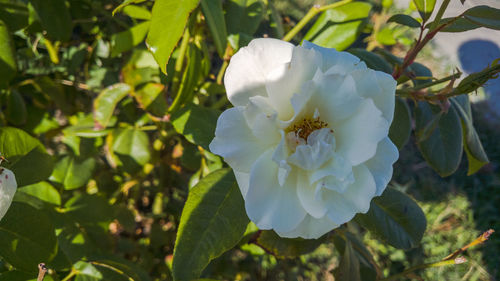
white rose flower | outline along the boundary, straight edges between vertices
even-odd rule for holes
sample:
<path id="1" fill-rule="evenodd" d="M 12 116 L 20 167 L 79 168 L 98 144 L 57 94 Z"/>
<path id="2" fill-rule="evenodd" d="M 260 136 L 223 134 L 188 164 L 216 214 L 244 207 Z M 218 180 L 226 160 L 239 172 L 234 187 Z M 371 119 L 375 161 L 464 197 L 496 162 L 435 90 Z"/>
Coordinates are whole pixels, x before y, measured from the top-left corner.
<path id="1" fill-rule="evenodd" d="M 234 107 L 223 112 L 218 120 L 214 139 L 210 145 L 211 152 L 221 156 L 232 167 L 245 202 L 246 211 L 250 219 L 261 229 L 272 229 L 282 237 L 317 238 L 353 218 L 355 214 L 368 212 L 372 197 L 381 195 L 392 176 L 393 170 L 392 165 L 398 158 L 398 151 L 387 135 L 394 115 L 396 81 L 388 74 L 370 69 L 356 57 L 348 53 L 320 47 L 305 41 L 301 47 L 276 39 L 255 39 L 233 56 L 227 69 L 224 80 L 228 98 Z"/>
<path id="2" fill-rule="evenodd" d="M 0 220 L 3 218 L 11 204 L 12 200 L 17 189 L 17 183 L 13 172 L 8 169 L 0 167 Z"/>

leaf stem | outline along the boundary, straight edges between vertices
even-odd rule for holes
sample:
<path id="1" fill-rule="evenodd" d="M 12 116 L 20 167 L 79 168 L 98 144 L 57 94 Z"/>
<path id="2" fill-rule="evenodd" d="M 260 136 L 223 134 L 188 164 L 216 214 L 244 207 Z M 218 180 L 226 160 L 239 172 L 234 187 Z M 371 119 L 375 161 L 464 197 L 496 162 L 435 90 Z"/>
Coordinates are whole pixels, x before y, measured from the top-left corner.
<path id="1" fill-rule="evenodd" d="M 454 79 L 458 79 L 461 75 L 462 73 L 459 72 L 441 79 L 426 83 L 414 87 L 403 89 L 398 90 L 397 89 L 396 94 L 401 97 L 410 97 L 412 93 L 416 92 L 423 89 L 449 81 Z"/>
<path id="2" fill-rule="evenodd" d="M 399 280 L 407 275 L 412 272 L 421 269 L 425 269 L 435 267 L 439 267 L 449 265 L 453 265 L 460 264 L 466 262 L 466 258 L 456 258 L 458 259 L 441 261 L 433 263 L 423 264 L 411 267 L 407 269 L 402 272 L 386 278 L 378 280 L 381 281 L 386 281 Z"/>
<path id="3" fill-rule="evenodd" d="M 450 0 L 444 0 L 440 7 L 440 8 L 434 20 L 430 25 L 429 30 L 434 30 L 438 25 L 443 16 L 445 11 L 449 4 Z"/>
<path id="4" fill-rule="evenodd" d="M 281 39 L 288 42 L 292 40 L 305 25 L 311 20 L 319 13 L 324 11 L 342 6 L 349 3 L 353 1 L 354 0 L 345 0 L 323 6 L 315 5 L 311 8 L 305 16 Z"/>
<path id="5" fill-rule="evenodd" d="M 77 270 L 73 268 L 72 268 L 69 274 L 63 279 L 60 281 L 67 281 L 71 279 L 73 277 L 78 274 L 78 270 Z"/>

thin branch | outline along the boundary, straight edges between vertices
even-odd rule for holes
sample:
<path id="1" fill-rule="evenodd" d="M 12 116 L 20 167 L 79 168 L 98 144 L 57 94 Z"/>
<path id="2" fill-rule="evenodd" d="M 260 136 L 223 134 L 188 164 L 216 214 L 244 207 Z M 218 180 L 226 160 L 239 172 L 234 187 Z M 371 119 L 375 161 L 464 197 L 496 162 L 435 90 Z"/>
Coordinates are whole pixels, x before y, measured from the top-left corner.
<path id="1" fill-rule="evenodd" d="M 40 263 L 38 266 L 39 271 L 38 274 L 37 281 L 43 281 L 44 278 L 46 273 L 48 270 L 48 269 L 44 263 Z"/>

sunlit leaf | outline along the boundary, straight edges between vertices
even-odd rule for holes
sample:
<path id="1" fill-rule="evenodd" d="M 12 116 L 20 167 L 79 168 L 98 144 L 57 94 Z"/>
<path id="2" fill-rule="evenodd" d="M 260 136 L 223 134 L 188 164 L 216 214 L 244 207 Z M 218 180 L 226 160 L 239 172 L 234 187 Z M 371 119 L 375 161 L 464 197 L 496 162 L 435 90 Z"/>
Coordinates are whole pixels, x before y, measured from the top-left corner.
<path id="1" fill-rule="evenodd" d="M 129 85 L 120 83 L 107 88 L 99 94 L 99 95 L 94 101 L 94 119 L 101 127 L 105 128 L 108 124 L 113 114 L 115 108 L 119 101 L 120 101 L 129 93 L 131 89 Z"/>
<path id="2" fill-rule="evenodd" d="M 189 104 L 174 113 L 171 117 L 172 123 L 176 131 L 181 134 L 190 142 L 194 144 L 199 145 L 206 149 L 214 137 L 216 121 L 219 114 L 217 111 L 192 104 Z"/>
<path id="3" fill-rule="evenodd" d="M 91 177 L 93 172 L 96 165 L 95 159 L 91 158 L 81 158 L 70 155 L 67 155 L 59 160 L 55 165 L 51 180 L 62 184 L 66 190 L 70 190 L 78 188 L 86 184 Z"/>
<path id="4" fill-rule="evenodd" d="M 436 0 L 413 0 L 413 4 L 414 3 L 424 22 L 428 20 L 432 13 L 434 9 L 436 2 Z"/>
<path id="5" fill-rule="evenodd" d="M 115 56 L 131 49 L 141 43 L 142 43 L 149 29 L 150 23 L 149 21 L 145 21 L 134 26 L 126 30 L 116 34 L 113 34 L 111 38 L 111 56 Z"/>
<path id="6" fill-rule="evenodd" d="M 45 181 L 43 181 L 35 184 L 28 185 L 18 189 L 18 192 L 24 193 L 30 195 L 48 203 L 56 205 L 61 205 L 61 197 L 58 191 L 49 183 Z"/>

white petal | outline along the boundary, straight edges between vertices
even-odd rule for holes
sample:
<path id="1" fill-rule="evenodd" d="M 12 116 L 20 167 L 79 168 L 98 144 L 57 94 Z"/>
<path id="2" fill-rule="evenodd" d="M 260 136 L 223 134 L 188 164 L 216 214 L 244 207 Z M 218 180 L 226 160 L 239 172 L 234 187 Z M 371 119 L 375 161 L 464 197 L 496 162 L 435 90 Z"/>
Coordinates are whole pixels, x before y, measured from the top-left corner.
<path id="1" fill-rule="evenodd" d="M 242 195 L 244 199 L 246 195 L 248 190 L 249 184 L 250 174 L 248 173 L 240 172 L 234 169 L 233 170 L 234 174 L 238 184 L 238 186 L 242 194 Z"/>
<path id="2" fill-rule="evenodd" d="M 317 51 L 322 54 L 323 60 L 322 69 L 324 73 L 335 74 L 335 73 L 344 74 L 349 73 L 356 69 L 361 68 L 366 68 L 366 65 L 357 57 L 349 53 L 345 52 L 339 52 L 332 48 L 327 48 L 321 47 L 312 43 L 308 41 L 303 41 L 302 46 L 308 49 L 313 49 Z"/>
<path id="3" fill-rule="evenodd" d="M 303 48 L 299 46 L 293 49 L 291 61 L 289 64 L 285 64 L 275 69 L 268 74 L 266 87 L 269 98 L 274 107 L 278 112 L 279 119 L 284 120 L 288 120 L 292 118 L 294 114 L 294 109 L 291 102 L 293 96 L 302 92 L 302 88 L 305 82 L 311 80 L 321 63 L 321 56 L 314 51 Z"/>
<path id="4" fill-rule="evenodd" d="M 320 167 L 333 156 L 335 147 L 335 139 L 333 136 L 333 134 L 329 128 L 322 128 L 322 129 L 314 131 L 308 138 L 307 144 L 302 145 L 298 145 L 295 152 L 287 159 L 289 163 L 301 168 L 305 170 L 314 170 Z"/>
<path id="5" fill-rule="evenodd" d="M 281 232 L 277 232 L 281 237 L 290 238 L 295 238 L 299 237 L 307 239 L 315 239 L 319 238 L 330 231 L 340 226 L 333 222 L 326 216 L 319 219 L 314 218 L 308 214 L 304 219 L 296 228 L 291 231 L 282 233 Z"/>
<path id="6" fill-rule="evenodd" d="M 250 97 L 255 96 L 267 96 L 265 86 L 266 78 L 271 71 L 280 65 L 290 62 L 293 48 L 293 44 L 275 39 L 267 38 L 253 39 L 247 47 L 242 48 L 232 57 L 225 74 L 224 81 L 229 101 L 235 106 L 243 106 L 247 104 Z"/>
<path id="7" fill-rule="evenodd" d="M 245 205 L 248 216 L 260 229 L 273 229 L 280 232 L 286 232 L 292 230 L 302 221 L 306 214 L 299 201 L 296 193 L 297 183 L 295 173 L 292 172 L 283 186 L 279 185 L 277 176 L 278 170 L 278 166 L 272 159 L 273 150 L 269 150 L 260 156 L 252 167 L 250 175 L 250 183 L 248 191 L 245 198 Z"/>
<path id="8" fill-rule="evenodd" d="M 365 97 L 373 99 L 375 104 L 382 112 L 384 117 L 391 123 L 393 119 L 395 103 L 395 92 L 397 83 L 392 76 L 383 72 L 367 69 L 353 72 L 352 75 L 356 82 L 356 86 L 359 95 Z"/>
<path id="9" fill-rule="evenodd" d="M 388 136 L 389 124 L 380 111 L 374 104 L 371 99 L 364 99 L 356 111 L 351 118 L 344 120 L 344 122 L 337 127 L 334 128 L 337 142 L 337 152 L 341 153 L 346 156 L 353 166 L 360 164 L 374 156 L 376 151 L 378 142 Z"/>
<path id="10" fill-rule="evenodd" d="M 361 102 L 362 98 L 357 95 L 356 85 L 354 80 L 351 76 L 333 75 L 324 75 L 318 72 L 314 78 L 314 82 L 316 85 L 316 90 L 313 94 L 308 105 L 309 107 L 318 109 L 320 114 L 320 118 L 328 123 L 330 127 L 334 129 L 355 113 Z"/>
<path id="11" fill-rule="evenodd" d="M 380 196 L 382 194 L 392 177 L 393 171 L 393 165 L 397 160 L 399 156 L 399 152 L 397 148 L 391 141 L 387 136 L 380 142 L 379 142 L 375 156 L 367 161 L 365 164 L 372 174 L 376 183 L 376 196 Z"/>
<path id="12" fill-rule="evenodd" d="M 376 190 L 376 185 L 372 175 L 368 169 L 364 165 L 360 165 L 353 168 L 355 182 L 348 187 L 344 193 L 340 193 L 329 190 L 324 190 L 323 195 L 329 209 L 327 214 L 330 219 L 339 225 L 349 221 L 354 217 L 356 213 L 364 213 L 368 211 L 371 199 L 374 197 Z"/>
<path id="13" fill-rule="evenodd" d="M 329 162 L 319 169 L 310 174 L 309 179 L 310 183 L 316 183 L 316 193 L 320 192 L 324 188 L 336 191 L 337 192 L 342 193 L 354 182 L 354 178 L 351 164 L 339 154 L 335 154 Z"/>
<path id="14" fill-rule="evenodd" d="M 209 145 L 210 151 L 215 154 L 222 156 L 227 163 L 234 169 L 239 171 L 249 173 L 252 165 L 263 152 L 269 148 L 268 144 L 260 139 L 256 138 L 249 127 L 243 115 L 244 107 L 234 107 L 223 112 L 219 117 L 216 128 L 215 137 Z"/>
<path id="15" fill-rule="evenodd" d="M 307 176 L 304 171 L 299 171 L 297 177 L 298 175 L 297 181 L 298 179 L 297 188 L 297 195 L 301 203 L 303 208 L 305 209 L 307 213 L 315 218 L 319 218 L 324 217 L 327 211 L 327 207 L 325 201 L 319 196 L 315 196 L 316 194 L 315 186 L 310 184 Z"/>
<path id="16" fill-rule="evenodd" d="M 8 169 L 0 167 L 0 221 L 4 217 L 12 202 L 15 193 L 17 189 L 17 184 L 14 173 Z"/>

